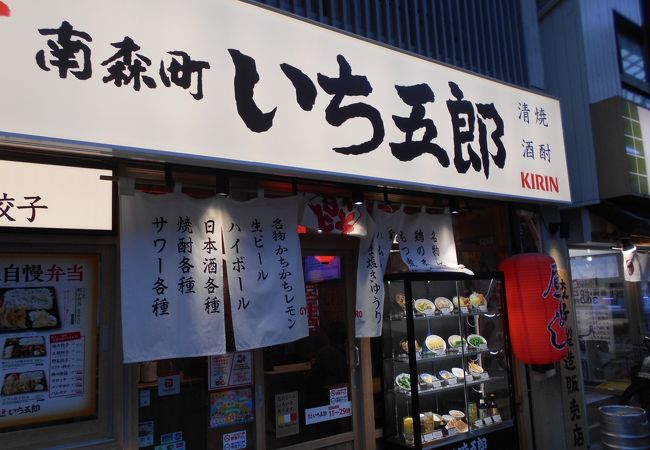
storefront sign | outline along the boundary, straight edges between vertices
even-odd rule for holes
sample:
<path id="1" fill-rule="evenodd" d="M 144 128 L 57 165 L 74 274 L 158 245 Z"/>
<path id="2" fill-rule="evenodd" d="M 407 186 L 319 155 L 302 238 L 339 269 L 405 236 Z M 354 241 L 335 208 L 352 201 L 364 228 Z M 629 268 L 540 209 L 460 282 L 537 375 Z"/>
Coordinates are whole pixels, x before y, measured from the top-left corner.
<path id="1" fill-rule="evenodd" d="M 252 384 L 252 373 L 253 365 L 252 354 L 249 350 L 244 352 L 228 353 L 223 355 L 213 356 L 209 356 L 209 390 L 213 390 L 236 386 L 248 385 Z"/>
<path id="2" fill-rule="evenodd" d="M 277 199 L 258 198 L 245 202 L 238 202 L 224 198 L 222 208 L 223 235 L 235 342 L 237 350 L 246 350 L 294 341 L 308 335 L 305 293 L 299 237 L 297 232 L 299 197 L 286 197 Z"/>
<path id="3" fill-rule="evenodd" d="M 305 424 L 310 425 L 326 421 L 334 420 L 346 417 L 350 417 L 352 414 L 352 409 L 350 400 L 345 402 L 342 402 L 313 408 L 305 409 Z"/>
<path id="4" fill-rule="evenodd" d="M 0 160 L 0 227 L 52 228 L 59 229 L 112 230 L 113 199 L 112 194 L 113 187 L 110 181 L 100 180 L 101 176 L 112 177 L 112 172 L 108 170 L 29 163 Z"/>
<path id="5" fill-rule="evenodd" d="M 402 225 L 397 235 L 397 239 L 402 259 L 411 271 L 431 271 L 460 270 L 457 260 L 451 215 L 447 214 L 432 215 L 423 211 L 412 215 L 405 215 Z"/>
<path id="6" fill-rule="evenodd" d="M 243 430 L 231 433 L 227 433 L 223 435 L 223 450 L 234 450 L 245 449 L 247 446 L 247 434 L 246 430 Z"/>
<path id="7" fill-rule="evenodd" d="M 134 195 L 121 195 L 121 219 L 120 223 L 123 344 L 125 362 L 136 362 L 170 358 L 220 354 L 226 351 L 225 338 L 220 211 L 212 200 L 197 200 L 181 194 L 152 195 L 135 192 Z"/>
<path id="8" fill-rule="evenodd" d="M 214 392 L 210 394 L 210 428 L 216 428 L 248 423 L 254 421 L 254 407 L 253 392 L 251 388 L 240 389 Z"/>
<path id="9" fill-rule="evenodd" d="M 276 394 L 275 398 L 276 434 L 276 438 L 279 438 L 299 434 L 299 416 L 298 391 L 293 391 L 288 393 Z"/>
<path id="10" fill-rule="evenodd" d="M 401 209 L 397 212 L 389 213 L 379 210 L 376 204 L 373 210 L 373 216 L 370 220 L 369 234 L 361 240 L 357 265 L 357 289 L 355 317 L 355 334 L 356 338 L 367 337 L 377 337 L 381 335 L 384 305 L 384 289 L 383 278 L 387 265 L 391 245 L 396 234 L 401 227 L 404 215 Z"/>
<path id="11" fill-rule="evenodd" d="M 565 433 L 567 449 L 576 450 L 583 450 L 588 448 L 589 431 L 587 423 L 587 413 L 585 407 L 581 368 L 580 350 L 576 343 L 578 339 L 575 309 L 571 297 L 571 293 L 565 280 L 571 279 L 567 270 L 559 270 L 561 308 L 567 323 L 566 336 L 567 352 L 565 358 L 560 361 L 560 375 L 562 379 L 562 402 L 565 409 L 564 414 Z M 613 347 L 610 351 L 614 352 Z"/>
<path id="12" fill-rule="evenodd" d="M 99 270 L 98 258 L 94 255 L 54 254 L 22 254 L 0 253 L 0 341 L 2 356 L 0 367 L 0 429 L 74 418 L 90 417 L 97 413 L 96 381 L 97 363 L 97 310 Z"/>
<path id="13" fill-rule="evenodd" d="M 21 138 L 91 144 L 86 151 L 109 152 L 121 156 L 140 156 L 147 151 L 163 158 L 269 172 L 378 183 L 424 189 L 436 188 L 503 197 L 514 197 L 569 203 L 570 197 L 559 101 L 445 66 L 244 2 L 197 0 L 184 1 L 182 9 L 173 0 L 115 1 L 91 5 L 81 0 L 41 1 L 8 0 L 12 15 L 1 19 L 0 48 L 6 68 L 0 75 L 0 86 L 14 87 L 0 91 L 0 129 L 6 140 Z"/>
<path id="14" fill-rule="evenodd" d="M 174 375 L 170 376 L 158 377 L 158 397 L 180 394 L 180 375 Z"/>

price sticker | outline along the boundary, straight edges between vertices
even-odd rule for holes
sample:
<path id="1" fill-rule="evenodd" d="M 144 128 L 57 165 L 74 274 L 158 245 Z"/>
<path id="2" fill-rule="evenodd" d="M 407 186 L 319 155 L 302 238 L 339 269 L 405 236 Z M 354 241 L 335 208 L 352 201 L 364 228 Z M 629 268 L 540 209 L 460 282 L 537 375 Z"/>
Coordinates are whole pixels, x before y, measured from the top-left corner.
<path id="1" fill-rule="evenodd" d="M 489 426 L 489 425 L 493 424 L 493 418 L 491 417 L 486 417 L 483 419 L 485 426 Z"/>
<path id="2" fill-rule="evenodd" d="M 431 433 L 433 440 L 435 440 L 440 439 L 444 437 L 442 430 L 437 430 Z"/>
<path id="3" fill-rule="evenodd" d="M 502 419 L 500 415 L 494 415 L 496 416 L 492 416 L 492 418 L 493 422 L 497 424 L 502 422 Z"/>
<path id="4" fill-rule="evenodd" d="M 434 440 L 433 433 L 427 433 L 422 435 L 422 441 L 425 443 L 430 442 Z"/>
<path id="5" fill-rule="evenodd" d="M 482 419 L 480 419 L 474 422 L 474 426 L 477 428 L 482 428 L 484 427 L 484 423 Z"/>
<path id="6" fill-rule="evenodd" d="M 432 384 L 434 389 L 437 389 L 442 387 L 442 382 L 438 380 L 439 381 L 434 381 Z"/>
<path id="7" fill-rule="evenodd" d="M 455 378 L 451 378 L 446 380 L 449 386 L 450 385 L 456 385 L 457 383 L 457 379 Z"/>
<path id="8" fill-rule="evenodd" d="M 485 380 L 485 379 L 489 379 L 489 374 L 487 372 L 483 372 L 481 375 L 480 379 Z"/>
<path id="9" fill-rule="evenodd" d="M 469 312 L 469 310 L 467 306 L 461 306 L 460 309 L 461 313 L 464 314 L 468 314 Z"/>
<path id="10" fill-rule="evenodd" d="M 453 436 L 459 433 L 455 427 L 454 428 L 450 428 L 446 431 L 448 431 L 448 436 Z"/>

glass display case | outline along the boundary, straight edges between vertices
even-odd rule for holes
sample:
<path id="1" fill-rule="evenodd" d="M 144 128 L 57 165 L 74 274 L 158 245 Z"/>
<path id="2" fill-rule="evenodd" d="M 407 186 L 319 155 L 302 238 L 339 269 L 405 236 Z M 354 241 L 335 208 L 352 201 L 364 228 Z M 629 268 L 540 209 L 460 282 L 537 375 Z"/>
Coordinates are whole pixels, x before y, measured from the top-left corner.
<path id="1" fill-rule="evenodd" d="M 516 423 L 514 419 L 514 400 L 502 273 L 479 274 L 471 277 L 462 273 L 437 272 L 392 274 L 385 277 L 386 297 L 382 338 L 385 403 L 386 410 L 385 437 L 386 448 L 427 448 L 454 449 L 467 443 L 467 448 L 517 448 Z"/>

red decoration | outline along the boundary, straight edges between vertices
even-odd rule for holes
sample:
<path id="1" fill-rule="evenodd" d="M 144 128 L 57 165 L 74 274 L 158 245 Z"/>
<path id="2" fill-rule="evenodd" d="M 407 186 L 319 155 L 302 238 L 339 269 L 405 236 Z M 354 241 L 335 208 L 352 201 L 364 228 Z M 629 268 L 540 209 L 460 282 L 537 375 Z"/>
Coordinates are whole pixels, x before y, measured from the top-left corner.
<path id="1" fill-rule="evenodd" d="M 524 363 L 541 365 L 555 362 L 564 358 L 568 351 L 565 325 L 566 315 L 562 305 L 562 286 L 555 261 L 550 256 L 530 253 L 516 255 L 501 262 L 499 269 L 504 272 L 509 326 L 513 350 L 516 358 Z"/>
<path id="2" fill-rule="evenodd" d="M 10 9 L 4 2 L 0 1 L 0 16 L 10 16 Z"/>
<path id="3" fill-rule="evenodd" d="M 328 264 L 332 262 L 336 257 L 337 256 L 316 256 L 314 257 L 319 263 L 324 264 Z"/>

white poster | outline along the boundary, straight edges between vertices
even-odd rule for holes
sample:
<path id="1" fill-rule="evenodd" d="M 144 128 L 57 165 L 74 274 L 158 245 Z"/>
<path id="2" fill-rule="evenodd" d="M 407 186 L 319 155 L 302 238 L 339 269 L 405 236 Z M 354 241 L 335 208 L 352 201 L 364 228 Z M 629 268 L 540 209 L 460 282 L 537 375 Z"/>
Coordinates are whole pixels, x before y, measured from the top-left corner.
<path id="1" fill-rule="evenodd" d="M 97 414 L 97 308 L 99 292 L 99 257 L 95 255 L 52 253 L 48 254 L 19 254 L 1 253 L 0 258 L 0 412 L 0 432 L 8 428 L 76 418 L 91 417 Z"/>
<path id="2" fill-rule="evenodd" d="M 305 292 L 300 244 L 297 229 L 300 197 L 286 197 L 277 199 L 258 198 L 243 202 L 223 199 L 223 232 L 235 343 L 237 350 L 246 350 L 294 341 L 308 335 Z"/>
<path id="3" fill-rule="evenodd" d="M 164 160 L 323 179 L 382 184 L 430 191 L 432 187 L 504 198 L 526 198 L 549 202 L 571 202 L 559 100 L 457 69 L 261 7 L 250 2 L 227 0 L 168 0 L 114 0 L 107 2 L 80 0 L 6 0 L 12 16 L 0 18 L 0 51 L 5 69 L 0 75 L 0 128 L 2 140 L 29 139 L 45 143 L 78 144 L 80 150 L 135 158 L 148 154 Z"/>
<path id="4" fill-rule="evenodd" d="M 396 234 L 399 230 L 404 216 L 402 209 L 392 213 L 382 211 L 376 204 L 373 210 L 373 218 L 369 233 L 366 237 L 361 239 L 357 267 L 357 290 L 355 320 L 355 337 L 376 337 L 381 335 L 384 298 L 384 289 L 383 278 L 388 261 L 391 245 Z"/>
<path id="5" fill-rule="evenodd" d="M 405 214 L 402 226 L 397 236 L 401 256 L 410 271 L 459 271 L 452 225 L 452 219 L 450 214 L 432 215 L 422 211 L 413 215 Z"/>
<path id="6" fill-rule="evenodd" d="M 224 318 L 221 225 L 216 199 L 197 200 L 182 194 L 152 195 L 135 191 L 134 195 L 122 195 L 120 201 L 121 294 L 124 361 L 130 362 L 220 354 L 226 352 Z"/>

